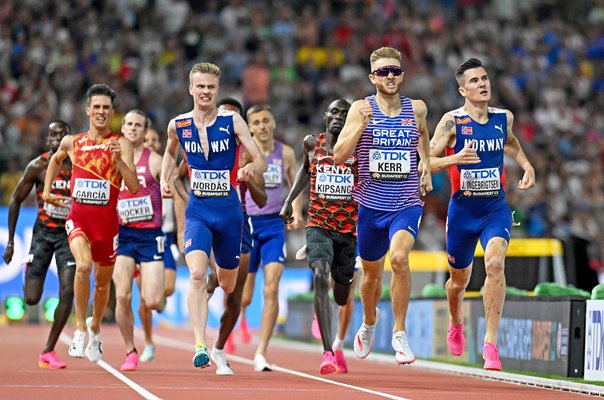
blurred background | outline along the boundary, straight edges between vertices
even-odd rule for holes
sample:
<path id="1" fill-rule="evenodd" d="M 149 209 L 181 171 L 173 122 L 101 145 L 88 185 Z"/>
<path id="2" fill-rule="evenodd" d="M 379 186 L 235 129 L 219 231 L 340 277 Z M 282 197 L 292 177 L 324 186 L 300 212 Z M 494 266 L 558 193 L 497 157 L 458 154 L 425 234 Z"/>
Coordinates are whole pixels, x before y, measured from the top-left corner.
<path id="1" fill-rule="evenodd" d="M 28 162 L 45 150 L 46 125 L 53 119 L 65 119 L 76 133 L 86 131 L 85 92 L 92 83 L 107 82 L 119 95 L 113 130 L 118 132 L 123 112 L 135 107 L 148 113 L 164 141 L 167 122 L 177 114 L 190 110 L 192 103 L 188 90 L 188 73 L 193 63 L 210 60 L 222 68 L 220 97 L 233 96 L 248 106 L 263 102 L 271 103 L 278 124 L 276 136 L 300 152 L 303 136 L 324 130 L 323 113 L 327 104 L 339 96 L 355 100 L 375 91 L 368 80 L 370 52 L 381 46 L 393 46 L 402 52 L 405 72 L 402 95 L 424 100 L 428 107 L 428 128 L 433 131 L 442 114 L 463 104 L 454 79 L 454 69 L 469 56 L 483 60 L 492 80 L 493 97 L 491 105 L 510 109 L 515 115 L 514 130 L 536 170 L 537 187 L 522 194 L 515 188 L 522 172 L 513 162 L 507 162 L 507 198 L 521 226 L 514 228 L 513 237 L 554 237 L 563 241 L 568 282 L 588 291 L 598 283 L 598 272 L 604 281 L 604 55 L 604 0 L 418 0 L 264 1 L 260 0 L 200 1 L 164 0 L 3 0 L 0 4 L 0 205 L 7 205 L 15 185 Z M 433 177 L 435 191 L 428 197 L 416 249 L 443 251 L 445 218 L 450 189 L 446 172 Z M 33 195 L 24 205 L 34 205 Z"/>

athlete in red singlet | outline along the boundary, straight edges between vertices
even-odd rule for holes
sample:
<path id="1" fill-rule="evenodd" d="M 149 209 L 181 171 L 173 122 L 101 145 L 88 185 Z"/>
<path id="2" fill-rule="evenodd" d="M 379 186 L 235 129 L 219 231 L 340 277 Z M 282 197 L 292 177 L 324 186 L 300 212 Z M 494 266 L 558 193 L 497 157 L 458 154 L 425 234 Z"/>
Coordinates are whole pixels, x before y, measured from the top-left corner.
<path id="1" fill-rule="evenodd" d="M 129 190 L 134 193 L 138 192 L 139 184 L 133 161 L 133 149 L 128 140 L 110 131 L 109 123 L 114 113 L 115 92 L 106 84 L 95 84 L 88 89 L 86 113 L 89 118 L 89 132 L 77 135 L 64 137 L 58 150 L 49 161 L 43 195 L 43 200 L 56 206 L 64 206 L 69 198 L 51 194 L 52 184 L 64 159 L 69 157 L 72 162 L 71 192 L 72 198 L 71 210 L 67 217 L 66 226 L 71 251 L 76 261 L 76 276 L 74 284 L 77 324 L 69 354 L 74 357 L 82 357 L 86 355 L 90 361 L 97 362 L 101 357 L 100 323 L 108 301 L 110 284 L 117 251 L 118 237 L 118 223 L 116 209 L 118 193 L 123 179 Z M 92 317 L 86 319 L 86 312 L 90 294 L 90 276 L 93 262 L 95 266 L 95 282 Z M 86 332 L 90 337 L 85 350 Z"/>
<path id="2" fill-rule="evenodd" d="M 356 249 L 357 204 L 350 195 L 356 182 L 357 170 L 357 160 L 354 155 L 340 164 L 335 163 L 333 149 L 341 131 L 351 105 L 345 99 L 338 99 L 329 104 L 324 116 L 326 131 L 316 136 L 308 135 L 304 140 L 304 163 L 296 175 L 296 179 L 279 216 L 287 223 L 293 222 L 294 208 L 292 203 L 310 182 L 310 197 L 306 232 L 307 254 L 309 265 L 313 273 L 314 307 L 324 349 L 320 373 L 347 372 L 342 350 L 343 343 L 338 341 L 338 347 L 332 346 L 331 307 L 329 297 L 330 275 L 333 280 L 333 298 L 340 307 L 349 307 L 349 295 L 354 281 Z"/>
<path id="3" fill-rule="evenodd" d="M 59 280 L 59 302 L 54 313 L 54 318 L 47 341 L 38 361 L 39 367 L 54 369 L 66 368 L 66 364 L 57 358 L 54 348 L 71 312 L 73 300 L 73 284 L 75 272 L 75 262 L 69 248 L 65 227 L 65 221 L 69 208 L 52 206 L 42 200 L 46 170 L 50 157 L 56 152 L 63 137 L 71 133 L 71 128 L 65 121 L 57 120 L 48 125 L 47 145 L 51 149 L 29 163 L 11 196 L 8 208 L 8 240 L 3 258 L 7 265 L 11 262 L 14 252 L 14 236 L 21 205 L 31 191 L 32 187 L 35 187 L 38 206 L 38 215 L 34 226 L 31 244 L 26 264 L 24 287 L 24 299 L 27 305 L 38 304 L 42 296 L 45 279 L 54 254 Z M 53 183 L 52 193 L 70 197 L 71 162 L 66 159 Z"/>

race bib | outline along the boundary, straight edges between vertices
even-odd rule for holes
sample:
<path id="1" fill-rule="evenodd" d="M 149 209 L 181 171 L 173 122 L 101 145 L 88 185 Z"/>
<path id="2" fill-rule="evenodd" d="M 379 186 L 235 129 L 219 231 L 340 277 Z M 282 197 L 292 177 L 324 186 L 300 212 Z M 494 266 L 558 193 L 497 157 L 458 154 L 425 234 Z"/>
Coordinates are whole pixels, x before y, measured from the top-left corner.
<path id="1" fill-rule="evenodd" d="M 106 205 L 109 203 L 110 191 L 110 182 L 106 180 L 77 178 L 75 180 L 75 186 L 72 191 L 72 196 L 73 200 L 81 204 L 100 205 Z"/>
<path id="2" fill-rule="evenodd" d="M 409 150 L 389 150 L 371 149 L 369 152 L 369 171 L 372 178 L 382 180 L 405 180 L 409 177 L 411 166 L 411 154 Z"/>
<path id="3" fill-rule="evenodd" d="M 153 219 L 154 213 L 150 194 L 146 196 L 118 200 L 118 212 L 123 223 L 126 224 L 134 222 L 149 221 Z"/>
<path id="4" fill-rule="evenodd" d="M 228 170 L 217 171 L 213 170 L 204 170 L 192 169 L 191 176 L 191 190 L 196 197 L 225 197 L 229 195 L 230 187 L 230 175 Z"/>
<path id="5" fill-rule="evenodd" d="M 480 169 L 466 170 L 462 169 L 460 172 L 460 189 L 463 195 L 467 197 L 498 197 L 500 192 L 500 176 L 498 168 L 489 168 L 485 169 Z"/>
<path id="6" fill-rule="evenodd" d="M 282 169 L 281 165 L 275 164 L 269 164 L 267 171 L 263 175 L 265 182 L 265 188 L 276 188 L 280 186 L 282 181 Z"/>
<path id="7" fill-rule="evenodd" d="M 69 206 L 71 202 L 71 200 L 68 201 L 68 206 L 66 207 L 59 207 L 49 203 L 44 202 L 43 208 L 46 214 L 52 218 L 65 220 L 70 210 Z"/>
<path id="8" fill-rule="evenodd" d="M 319 198 L 329 200 L 351 200 L 351 193 L 354 183 L 354 174 L 318 173 L 317 173 L 315 184 L 315 191 Z"/>

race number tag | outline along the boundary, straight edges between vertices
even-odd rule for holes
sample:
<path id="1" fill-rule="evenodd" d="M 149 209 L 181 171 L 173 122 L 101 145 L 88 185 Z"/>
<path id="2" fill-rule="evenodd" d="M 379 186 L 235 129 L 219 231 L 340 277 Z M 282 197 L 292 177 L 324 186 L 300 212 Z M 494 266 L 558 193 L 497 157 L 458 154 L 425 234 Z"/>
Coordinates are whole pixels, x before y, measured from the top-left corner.
<path id="1" fill-rule="evenodd" d="M 127 224 L 132 222 L 149 221 L 153 219 L 154 213 L 150 194 L 146 196 L 118 200 L 118 211 L 123 223 Z"/>
<path id="2" fill-rule="evenodd" d="M 110 182 L 106 180 L 77 178 L 75 180 L 75 186 L 72 192 L 72 197 L 76 203 L 95 205 L 106 205 L 109 203 L 110 191 Z"/>
<path id="3" fill-rule="evenodd" d="M 276 188 L 280 186 L 282 181 L 282 166 L 277 164 L 269 164 L 267 171 L 263 175 L 265 182 L 265 188 Z"/>
<path id="4" fill-rule="evenodd" d="M 499 196 L 500 190 L 500 176 L 498 168 L 488 168 L 486 169 L 478 169 L 468 170 L 462 169 L 460 172 L 460 189 L 463 195 L 467 197 L 495 197 Z"/>
<path id="5" fill-rule="evenodd" d="M 373 149 L 369 151 L 369 170 L 372 178 L 383 180 L 405 180 L 409 178 L 411 163 L 411 154 L 409 150 L 387 150 Z"/>
<path id="6" fill-rule="evenodd" d="M 49 203 L 45 202 L 43 208 L 46 214 L 52 218 L 57 219 L 65 220 L 70 211 L 70 207 L 71 199 L 70 201 L 69 199 L 67 207 L 59 207 Z"/>
<path id="7" fill-rule="evenodd" d="M 191 189 L 194 195 L 198 197 L 225 197 L 229 195 L 230 186 L 229 181 L 230 175 L 228 170 L 217 171 L 213 170 L 204 170 L 192 169 L 191 176 Z"/>
<path id="8" fill-rule="evenodd" d="M 321 172 L 316 174 L 315 191 L 319 198 L 330 200 L 351 200 L 351 193 L 354 183 L 354 175 L 351 173 L 347 174 L 331 173 L 325 173 Z"/>

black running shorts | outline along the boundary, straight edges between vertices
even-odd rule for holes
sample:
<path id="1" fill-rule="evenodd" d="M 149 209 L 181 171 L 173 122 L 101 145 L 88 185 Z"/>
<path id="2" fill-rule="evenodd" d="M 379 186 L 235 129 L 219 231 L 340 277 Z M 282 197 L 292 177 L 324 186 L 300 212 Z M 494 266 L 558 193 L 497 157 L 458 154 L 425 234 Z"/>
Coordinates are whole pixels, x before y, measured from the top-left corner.
<path id="1" fill-rule="evenodd" d="M 318 260 L 326 260 L 331 268 L 331 276 L 335 283 L 346 285 L 352 283 L 354 273 L 356 253 L 356 238 L 351 234 L 343 234 L 336 231 L 328 230 L 316 227 L 308 227 L 306 230 L 307 254 L 309 265 Z"/>
<path id="2" fill-rule="evenodd" d="M 53 255 L 55 255 L 55 259 L 59 275 L 64 268 L 71 268 L 75 269 L 75 261 L 70 251 L 67 234 L 64 228 L 51 229 L 43 228 L 34 228 L 30 250 L 26 264 L 26 279 L 35 279 L 44 280 L 48 271 Z"/>

